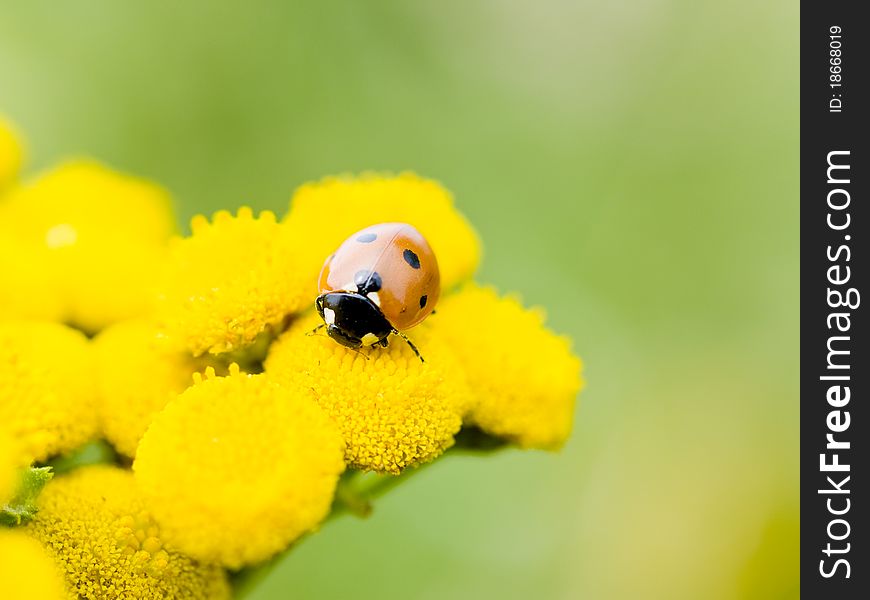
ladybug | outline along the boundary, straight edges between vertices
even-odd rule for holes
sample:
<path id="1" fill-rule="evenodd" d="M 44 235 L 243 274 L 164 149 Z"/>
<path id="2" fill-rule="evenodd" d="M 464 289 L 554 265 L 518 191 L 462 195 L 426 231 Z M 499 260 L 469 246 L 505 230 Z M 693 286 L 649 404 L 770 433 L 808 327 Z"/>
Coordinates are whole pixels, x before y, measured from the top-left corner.
<path id="1" fill-rule="evenodd" d="M 423 362 L 420 352 L 402 331 L 414 327 L 432 313 L 440 294 L 440 274 L 436 258 L 429 244 L 416 228 L 406 223 L 384 223 L 373 225 L 355 233 L 342 243 L 336 252 L 326 259 L 319 277 L 319 294 L 315 302 L 316 309 L 324 322 L 314 330 L 326 327 L 327 334 L 338 343 L 351 348 L 379 345 L 386 347 L 391 333 L 402 337 Z"/>

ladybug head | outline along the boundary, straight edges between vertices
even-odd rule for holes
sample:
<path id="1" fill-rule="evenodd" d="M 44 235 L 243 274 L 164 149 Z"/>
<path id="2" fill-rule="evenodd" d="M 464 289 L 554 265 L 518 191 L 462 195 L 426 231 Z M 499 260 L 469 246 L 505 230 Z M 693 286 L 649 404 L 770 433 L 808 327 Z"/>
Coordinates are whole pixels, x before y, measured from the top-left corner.
<path id="1" fill-rule="evenodd" d="M 339 344 L 352 348 L 373 345 L 377 343 L 384 345 L 387 338 L 394 330 L 381 311 L 371 300 L 361 294 L 353 292 L 330 292 L 319 295 L 315 302 L 316 309 L 326 325 L 328 335 Z"/>

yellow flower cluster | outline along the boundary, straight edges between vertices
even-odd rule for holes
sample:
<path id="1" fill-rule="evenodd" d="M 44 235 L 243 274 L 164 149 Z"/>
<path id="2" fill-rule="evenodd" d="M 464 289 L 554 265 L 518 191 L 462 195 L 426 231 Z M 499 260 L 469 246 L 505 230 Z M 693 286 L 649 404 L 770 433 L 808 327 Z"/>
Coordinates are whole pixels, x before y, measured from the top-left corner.
<path id="1" fill-rule="evenodd" d="M 295 258 L 297 241 L 287 235 L 272 212 L 264 212 L 256 219 L 249 208 L 241 208 L 235 217 L 225 211 L 216 213 L 211 223 L 203 217 L 195 217 L 192 223 L 192 236 L 174 242 L 157 313 L 168 335 L 193 354 L 230 352 L 251 345 L 260 334 L 280 327 L 286 317 L 311 303 L 311 294 L 301 283 L 308 278 L 298 269 Z"/>
<path id="2" fill-rule="evenodd" d="M 1 249 L 14 254 L 3 259 L 4 263 L 26 257 L 30 272 L 14 269 L 12 281 L 0 284 L 0 309 L 23 311 L 27 316 L 73 323 L 91 333 L 110 323 L 149 311 L 166 241 L 175 227 L 168 196 L 161 188 L 144 181 L 118 174 L 93 161 L 73 161 L 61 165 L 13 188 L 0 202 L 0 239 L 4 240 Z M 22 297 L 22 292 L 29 287 L 36 296 Z M 9 287 L 20 279 L 24 289 Z M 14 301 L 3 301 L 3 296 L 16 297 Z"/>
<path id="3" fill-rule="evenodd" d="M 344 470 L 344 441 L 325 413 L 312 402 L 306 389 L 285 389 L 266 376 L 241 374 L 234 366 L 227 377 L 216 377 L 210 368 L 207 377 L 180 395 L 155 419 L 140 445 L 133 468 L 144 495 L 173 542 L 192 556 L 234 568 L 266 559 L 315 526 L 327 515 L 339 474 Z"/>
<path id="4" fill-rule="evenodd" d="M 58 477 L 47 485 L 40 497 L 40 510 L 35 519 L 25 526 L 25 531 L 42 543 L 64 571 L 71 599 L 162 598 L 183 598 L 213 600 L 230 597 L 229 585 L 223 570 L 215 566 L 196 562 L 178 552 L 165 542 L 160 527 L 154 520 L 136 488 L 133 475 L 128 471 L 109 466 L 84 467 L 69 475 Z"/>
<path id="5" fill-rule="evenodd" d="M 49 557 L 41 544 L 26 534 L 12 530 L 0 529 L 0 598 L 12 600 L 18 599 L 35 600 L 63 600 L 68 597 L 79 598 L 66 593 L 62 574 L 53 560 Z"/>
<path id="6" fill-rule="evenodd" d="M 0 423 L 18 439 L 26 455 L 36 460 L 43 460 L 53 455 L 72 450 L 97 435 L 97 417 L 89 342 L 83 334 L 60 324 L 22 321 L 0 322 Z"/>
<path id="7" fill-rule="evenodd" d="M 121 454 L 133 457 L 142 436 L 154 418 L 167 403 L 190 385 L 193 374 L 201 367 L 192 357 L 175 349 L 150 321 L 140 319 L 117 323 L 101 332 L 94 341 L 99 410 L 103 434 Z"/>
<path id="8" fill-rule="evenodd" d="M 453 444 L 453 436 L 459 431 L 463 414 L 469 405 L 470 393 L 449 350 L 437 344 L 437 340 L 417 339 L 425 349 L 427 362 L 422 363 L 405 342 L 392 343 L 386 348 L 374 348 L 357 353 L 337 344 L 325 335 L 308 335 L 320 319 L 314 314 L 299 320 L 273 345 L 266 363 L 266 372 L 278 380 L 310 389 L 316 401 L 339 427 L 347 444 L 346 457 L 348 464 L 356 468 L 398 474 L 406 467 L 431 460 Z"/>
<path id="9" fill-rule="evenodd" d="M 39 497 L 37 514 L 18 512 L 26 533 L 40 542 L 64 573 L 69 598 L 225 598 L 230 594 L 224 569 L 239 569 L 267 560 L 319 526 L 329 513 L 346 470 L 394 474 L 433 460 L 454 444 L 463 425 L 525 448 L 556 448 L 568 437 L 580 381 L 580 361 L 571 353 L 568 341 L 544 328 L 542 314 L 471 281 L 482 256 L 478 238 L 443 186 L 413 174 L 343 176 L 301 186 L 283 219 L 246 208 L 193 219 L 191 236 L 172 238 L 173 219 L 167 194 L 153 184 L 118 174 L 90 160 L 68 162 L 20 184 L 16 180 L 21 148 L 0 124 L 0 184 L 11 186 L 0 197 L 0 454 L 0 500 L 13 498 L 22 467 L 68 454 L 87 441 L 103 437 L 117 450 L 116 466 L 80 467 L 51 481 Z M 409 333 L 425 362 L 398 336 L 385 347 L 345 348 L 314 328 L 322 322 L 313 309 L 321 263 L 351 233 L 378 222 L 409 222 L 422 232 L 438 257 L 444 293 L 435 313 Z"/>
<path id="10" fill-rule="evenodd" d="M 18 440 L 8 432 L 4 430 L 4 426 L 0 423 L 0 506 L 4 505 L 14 494 L 16 490 L 19 477 L 18 472 L 24 463 L 23 456 Z"/>
<path id="11" fill-rule="evenodd" d="M 554 449 L 567 439 L 572 425 L 575 399 L 581 387 L 580 360 L 571 354 L 569 340 L 551 333 L 543 327 L 543 313 L 539 310 L 525 310 L 515 297 L 501 297 L 491 288 L 468 284 L 456 293 L 448 296 L 439 306 L 437 314 L 427 323 L 433 334 L 449 345 L 460 360 L 475 398 L 466 422 L 476 425 L 489 434 L 507 439 L 525 448 Z"/>

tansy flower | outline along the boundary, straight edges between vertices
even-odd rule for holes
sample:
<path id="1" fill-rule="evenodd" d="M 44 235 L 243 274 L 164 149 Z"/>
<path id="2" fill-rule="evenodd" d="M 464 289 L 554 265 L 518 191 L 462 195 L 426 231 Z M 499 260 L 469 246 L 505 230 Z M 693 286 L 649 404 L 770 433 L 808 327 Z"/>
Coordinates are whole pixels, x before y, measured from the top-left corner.
<path id="1" fill-rule="evenodd" d="M 237 350 L 253 343 L 259 334 L 280 327 L 286 315 L 313 304 L 315 288 L 302 285 L 309 275 L 298 270 L 298 241 L 286 235 L 272 212 L 264 212 L 256 219 L 249 208 L 241 208 L 235 217 L 225 211 L 216 213 L 211 224 L 201 215 L 192 220 L 192 235 L 173 244 L 169 269 L 159 304 L 159 317 L 168 334 L 196 356 L 208 351 L 215 354 Z"/>
<path id="2" fill-rule="evenodd" d="M 461 426 L 461 416 L 468 406 L 469 392 L 459 366 L 444 343 L 423 337 L 416 328 L 411 335 L 427 360 L 423 364 L 403 340 L 394 336 L 387 348 L 365 348 L 359 351 L 350 350 L 324 335 L 307 335 L 320 322 L 318 316 L 313 313 L 299 320 L 273 344 L 266 362 L 266 373 L 280 381 L 312 390 L 316 400 L 340 429 L 346 442 L 346 459 L 349 464 L 360 469 L 398 474 L 406 467 L 432 460 L 453 444 L 455 434 Z"/>
<path id="3" fill-rule="evenodd" d="M 438 306 L 437 313 L 424 324 L 436 336 L 448 343 L 459 358 L 474 395 L 474 401 L 468 420 L 490 434 L 508 439 L 525 448 L 554 448 L 560 446 L 570 433 L 575 399 L 581 387 L 580 360 L 571 353 L 569 341 L 548 331 L 543 325 L 543 313 L 538 310 L 526 310 L 514 297 L 500 297 L 492 289 L 469 284 L 456 293 L 445 297 Z"/>
<path id="4" fill-rule="evenodd" d="M 74 449 L 94 436 L 97 430 L 91 349 L 85 335 L 59 324 L 34 322 L 11 322 L 0 322 L 0 423 L 22 443 L 24 453 L 36 460 L 43 460 L 55 454 Z"/>
<path id="5" fill-rule="evenodd" d="M 116 324 L 103 331 L 94 341 L 100 417 L 103 433 L 118 451 L 130 457 L 134 456 L 140 439 L 156 414 L 175 396 L 193 383 L 192 374 L 200 368 L 194 359 L 171 346 L 165 336 L 160 335 L 152 323 L 144 320 L 133 320 Z"/>
<path id="6" fill-rule="evenodd" d="M 168 539 L 192 556 L 234 568 L 264 560 L 316 526 L 329 511 L 339 474 L 344 470 L 342 438 L 324 412 L 311 400 L 309 389 L 279 386 L 264 375 L 244 375 L 235 367 L 229 376 L 216 378 L 209 368 L 208 378 L 187 389 L 158 415 L 141 441 L 134 466 L 136 477 Z"/>
<path id="7" fill-rule="evenodd" d="M 6 318 L 35 319 L 50 321 L 63 321 L 67 314 L 65 299 L 58 293 L 57 284 L 53 272 L 57 267 L 52 261 L 51 252 L 46 248 L 23 243 L 0 230 L 0 300 L 0 313 Z"/>
<path id="8" fill-rule="evenodd" d="M 64 316 L 62 302 L 54 290 L 52 278 L 47 275 L 49 267 L 48 252 L 28 245 L 21 244 L 2 231 L 0 226 L 0 306 L 0 313 L 8 317 L 19 317 L 52 320 L 60 320 Z M 0 206 L 3 193 L 16 177 L 22 162 L 23 151 L 18 137 L 13 127 L 0 114 Z"/>
<path id="9" fill-rule="evenodd" d="M 412 173 L 403 173 L 397 176 L 367 173 L 357 177 L 346 176 L 325 178 L 321 181 L 302 185 L 293 196 L 289 212 L 284 221 L 291 229 L 295 238 L 301 241 L 298 258 L 301 270 L 309 275 L 309 288 L 314 289 L 317 276 L 324 261 L 351 234 L 373 224 L 385 222 L 406 222 L 417 228 L 431 245 L 437 257 L 441 273 L 442 287 L 446 290 L 471 277 L 479 264 L 481 251 L 478 237 L 466 219 L 455 209 L 451 194 L 435 181 L 422 178 Z"/>
<path id="10" fill-rule="evenodd" d="M 75 161 L 63 164 L 11 190 L 0 203 L 0 239 L 7 238 L 7 244 L 16 244 L 17 260 L 28 264 L 32 259 L 47 287 L 63 301 L 63 318 L 93 332 L 109 323 L 143 313 L 148 309 L 157 271 L 163 261 L 164 244 L 175 225 L 167 193 L 153 184 L 116 173 L 92 161 Z M 0 301 L 4 304 L 26 307 L 28 302 L 42 303 L 41 298 L 20 297 L 14 302 Z M 19 294 L 35 293 L 39 290 L 23 288 Z"/>
<path id="11" fill-rule="evenodd" d="M 0 115 L 0 192 L 6 188 L 16 177 L 21 167 L 23 160 L 23 149 L 20 139 L 12 125 Z"/>
<path id="12" fill-rule="evenodd" d="M 69 475 L 57 478 L 47 485 L 39 498 L 40 510 L 24 530 L 43 544 L 64 571 L 71 599 L 105 599 L 128 598 L 145 599 L 184 598 L 210 600 L 230 597 L 230 590 L 223 569 L 196 562 L 165 543 L 161 530 L 149 513 L 136 488 L 132 473 L 114 467 L 95 466 L 80 469 Z"/>
<path id="13" fill-rule="evenodd" d="M 0 424 L 0 506 L 2 506 L 14 495 L 19 479 L 19 469 L 24 465 L 23 454 L 21 450 L 20 445 L 5 429 L 6 424 Z"/>
<path id="14" fill-rule="evenodd" d="M 68 597 L 64 589 L 62 574 L 55 563 L 38 542 L 20 531 L 0 528 L 0 598 L 12 600 L 62 600 Z"/>

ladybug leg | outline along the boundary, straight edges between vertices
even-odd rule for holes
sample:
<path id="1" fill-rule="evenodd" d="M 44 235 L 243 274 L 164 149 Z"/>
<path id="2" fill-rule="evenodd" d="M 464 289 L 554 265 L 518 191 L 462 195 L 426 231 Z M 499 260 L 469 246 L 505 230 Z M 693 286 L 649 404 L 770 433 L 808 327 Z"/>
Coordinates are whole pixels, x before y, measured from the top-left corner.
<path id="1" fill-rule="evenodd" d="M 321 329 L 326 326 L 322 323 L 318 325 L 313 329 L 306 334 L 306 335 L 311 336 L 315 334 Z"/>
<path id="2" fill-rule="evenodd" d="M 380 340 L 369 346 L 369 351 L 368 356 L 370 357 L 375 351 L 378 346 L 385 348 L 388 346 L 388 340 L 386 337 Z"/>
<path id="3" fill-rule="evenodd" d="M 356 353 L 366 359 L 367 361 L 371 359 L 371 357 L 367 354 L 361 351 L 360 349 L 356 348 L 348 347 L 348 349 Z"/>
<path id="4" fill-rule="evenodd" d="M 421 361 L 421 362 L 425 362 L 423 358 L 417 348 L 410 340 L 406 335 L 399 331 L 394 329 L 393 333 L 401 337 L 410 347 Z"/>

